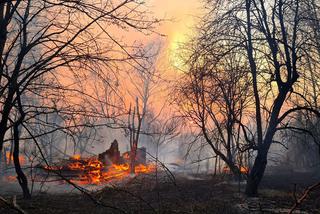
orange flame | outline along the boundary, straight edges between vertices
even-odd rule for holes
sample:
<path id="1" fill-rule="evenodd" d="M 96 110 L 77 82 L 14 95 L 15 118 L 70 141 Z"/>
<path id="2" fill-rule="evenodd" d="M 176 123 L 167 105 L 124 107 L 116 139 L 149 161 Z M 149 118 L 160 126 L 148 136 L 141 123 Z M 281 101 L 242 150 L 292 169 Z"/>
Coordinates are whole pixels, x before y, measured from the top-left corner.
<path id="1" fill-rule="evenodd" d="M 124 153 L 123 156 L 124 159 L 129 160 L 130 158 L 130 156 L 128 152 L 126 153 Z"/>
<path id="2" fill-rule="evenodd" d="M 135 172 L 138 173 L 147 173 L 155 171 L 155 168 L 156 166 L 152 164 L 150 165 L 145 165 L 141 164 L 135 167 Z"/>
<path id="3" fill-rule="evenodd" d="M 241 166 L 240 168 L 240 172 L 244 174 L 247 174 L 249 172 L 249 168 L 247 167 Z"/>
<path id="4" fill-rule="evenodd" d="M 249 172 L 249 168 L 244 166 L 241 166 L 240 169 L 240 173 L 245 174 L 247 174 Z M 230 173 L 230 168 L 228 166 L 224 166 L 226 167 L 223 167 L 223 173 L 227 173 L 226 174 Z"/>
<path id="5" fill-rule="evenodd" d="M 70 160 L 74 161 L 67 165 L 68 169 L 74 171 L 79 171 L 78 179 L 74 179 L 71 181 L 81 185 L 90 184 L 98 184 L 106 182 L 113 180 L 120 180 L 130 175 L 130 167 L 128 163 L 122 164 L 113 164 L 106 168 L 100 161 L 95 158 L 81 159 L 81 156 L 73 156 Z M 151 164 L 147 165 L 140 164 L 140 165 L 135 166 L 135 174 L 149 173 L 155 171 L 155 165 Z M 62 168 L 57 168 L 60 169 Z"/>
<path id="6" fill-rule="evenodd" d="M 81 158 L 81 155 L 80 154 L 76 154 L 72 156 L 71 159 L 78 160 L 82 159 Z"/>
<path id="7" fill-rule="evenodd" d="M 13 163 L 13 156 L 10 152 L 6 152 L 6 164 L 9 165 L 11 163 Z M 19 157 L 19 161 L 21 165 L 25 165 L 26 164 L 26 160 L 24 156 L 20 154 Z"/>

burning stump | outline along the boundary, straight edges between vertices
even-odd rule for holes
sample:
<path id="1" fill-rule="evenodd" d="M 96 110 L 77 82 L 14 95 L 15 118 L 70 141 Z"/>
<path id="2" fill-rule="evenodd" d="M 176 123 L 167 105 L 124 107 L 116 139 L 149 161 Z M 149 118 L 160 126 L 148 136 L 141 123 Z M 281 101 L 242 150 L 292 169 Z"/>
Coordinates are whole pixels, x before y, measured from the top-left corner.
<path id="1" fill-rule="evenodd" d="M 129 163 L 130 161 L 130 151 L 125 152 L 121 157 L 120 154 L 120 153 L 117 140 L 114 140 L 111 145 L 109 149 L 108 149 L 104 152 L 99 154 L 98 156 L 98 160 L 104 164 L 105 166 L 109 166 L 113 164 L 120 164 Z M 141 164 L 146 164 L 146 148 L 144 147 L 140 147 L 142 148 L 138 148 L 137 151 L 135 159 L 135 163 L 136 165 Z"/>
<path id="2" fill-rule="evenodd" d="M 120 162 L 120 152 L 118 147 L 118 143 L 117 140 L 114 140 L 111 145 L 109 149 L 108 149 L 104 152 L 98 155 L 98 160 L 104 164 L 105 165 L 119 164 Z"/>

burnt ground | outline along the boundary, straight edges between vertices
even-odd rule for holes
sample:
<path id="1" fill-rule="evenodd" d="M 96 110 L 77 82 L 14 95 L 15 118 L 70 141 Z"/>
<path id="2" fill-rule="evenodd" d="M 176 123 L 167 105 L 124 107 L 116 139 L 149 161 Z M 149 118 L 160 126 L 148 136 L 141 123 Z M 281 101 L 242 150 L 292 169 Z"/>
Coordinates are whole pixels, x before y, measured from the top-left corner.
<path id="1" fill-rule="evenodd" d="M 162 176 L 157 180 L 151 175 L 145 176 L 141 176 L 127 180 L 120 185 L 106 187 L 91 194 L 94 198 L 95 202 L 85 195 L 77 193 L 70 193 L 56 194 L 42 193 L 35 194 L 31 200 L 23 200 L 21 196 L 17 196 L 17 204 L 23 209 L 29 213 L 36 214 L 56 214 L 79 213 L 83 214 L 94 213 L 200 213 L 287 213 L 294 201 L 293 196 L 294 185 L 296 187 L 297 197 L 305 187 L 315 181 L 312 176 L 304 173 L 293 176 L 283 175 L 266 175 L 261 186 L 259 198 L 246 198 L 243 193 L 244 183 L 234 182 L 229 177 L 203 175 L 200 177 L 195 177 L 176 175 L 175 181 L 166 176 Z M 320 191 L 311 194 L 296 213 L 320 213 Z M 0 202 L 0 214 L 17 213 L 10 209 Z M 11 200 L 12 196 L 7 195 L 6 199 Z"/>

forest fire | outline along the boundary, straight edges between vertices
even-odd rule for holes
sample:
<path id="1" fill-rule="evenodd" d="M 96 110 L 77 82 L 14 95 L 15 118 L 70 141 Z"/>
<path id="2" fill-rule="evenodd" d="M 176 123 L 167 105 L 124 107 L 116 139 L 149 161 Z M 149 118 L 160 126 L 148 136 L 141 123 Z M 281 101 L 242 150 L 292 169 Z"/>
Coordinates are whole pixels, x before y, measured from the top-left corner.
<path id="1" fill-rule="evenodd" d="M 68 178 L 73 182 L 80 185 L 86 185 L 93 184 L 97 185 L 110 182 L 116 180 L 120 180 L 130 175 L 130 168 L 129 163 L 115 164 L 106 164 L 102 162 L 95 157 L 87 158 L 83 158 L 79 155 L 75 155 L 60 165 L 54 166 L 45 166 L 44 169 L 50 172 L 56 172 L 56 174 L 60 174 Z M 135 167 L 135 174 L 142 174 L 151 173 L 155 171 L 155 164 L 146 164 L 138 163 Z"/>
<path id="2" fill-rule="evenodd" d="M 154 164 L 147 163 L 146 158 L 146 149 L 142 147 L 137 149 L 135 159 L 135 170 L 130 170 L 130 152 L 126 152 L 121 155 L 118 147 L 118 143 L 115 139 L 112 143 L 109 149 L 96 156 L 87 157 L 83 157 L 79 154 L 75 154 L 67 159 L 60 159 L 60 161 L 46 165 L 38 165 L 38 167 L 54 177 L 58 177 L 58 180 L 63 179 L 63 180 L 67 179 L 72 182 L 81 185 L 89 185 L 93 184 L 95 185 L 104 184 L 113 181 L 121 180 L 133 174 L 145 174 L 154 172 L 156 167 Z M 5 161 L 8 165 L 13 163 L 13 157 L 10 152 L 6 152 Z M 5 180 L 9 182 L 14 182 L 17 180 L 16 176 L 8 175 Z M 26 165 L 26 157 L 23 155 L 19 155 L 19 160 L 21 165 Z M 38 180 L 36 181 L 42 182 L 42 178 Z"/>
<path id="3" fill-rule="evenodd" d="M 320 0 L 252 0 L 232 1 L 209 0 L 205 1 L 189 0 L 162 1 L 140 0 L 0 0 L 0 214 L 111 213 L 286 213 L 320 213 L 320 4 Z"/>

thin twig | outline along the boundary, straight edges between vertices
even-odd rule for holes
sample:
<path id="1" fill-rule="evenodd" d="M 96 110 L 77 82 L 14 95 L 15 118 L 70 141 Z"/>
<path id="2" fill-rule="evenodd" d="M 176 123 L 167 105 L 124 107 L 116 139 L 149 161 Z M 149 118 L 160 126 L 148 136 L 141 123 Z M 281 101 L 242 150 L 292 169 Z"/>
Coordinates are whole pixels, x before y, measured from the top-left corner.
<path id="1" fill-rule="evenodd" d="M 300 206 L 303 202 L 308 196 L 311 192 L 317 190 L 315 189 L 320 189 L 320 182 L 319 182 L 315 184 L 310 186 L 307 188 L 305 190 L 302 196 L 298 199 L 296 197 L 294 193 L 295 201 L 295 202 L 291 209 L 290 208 L 289 214 L 291 214 L 296 210 L 298 206 Z"/>

